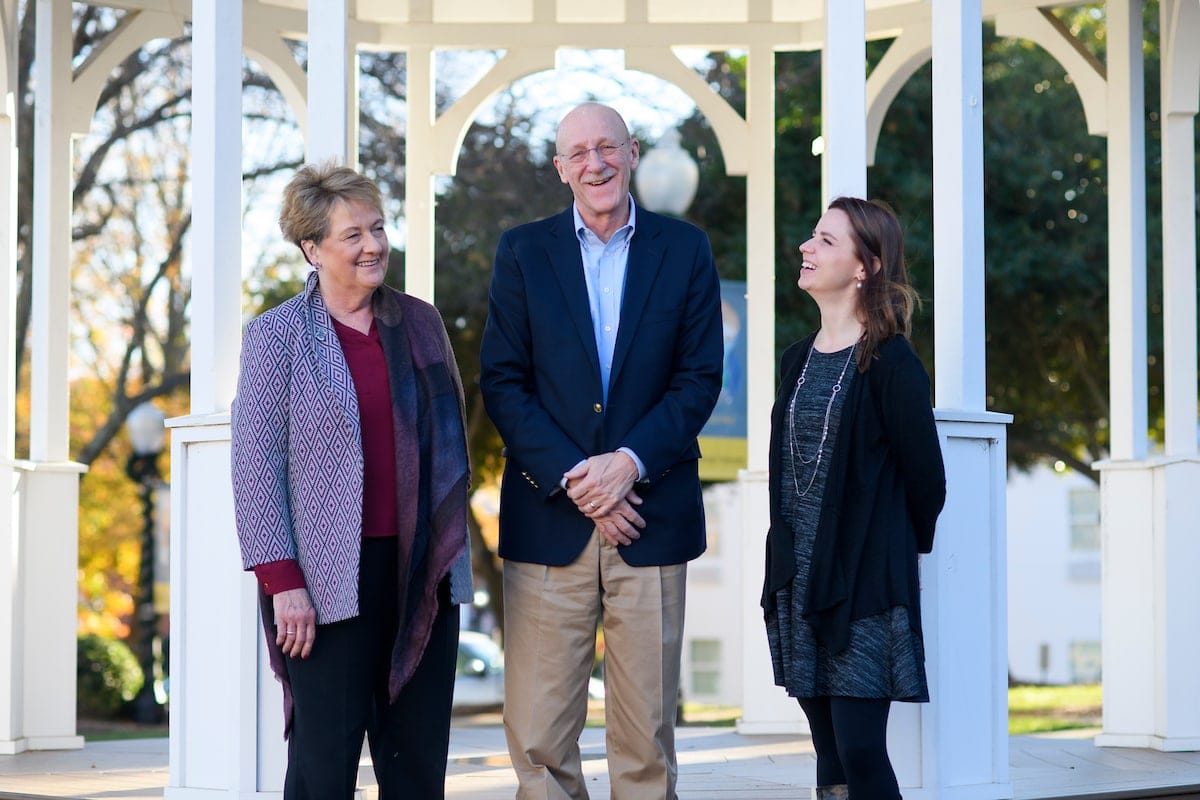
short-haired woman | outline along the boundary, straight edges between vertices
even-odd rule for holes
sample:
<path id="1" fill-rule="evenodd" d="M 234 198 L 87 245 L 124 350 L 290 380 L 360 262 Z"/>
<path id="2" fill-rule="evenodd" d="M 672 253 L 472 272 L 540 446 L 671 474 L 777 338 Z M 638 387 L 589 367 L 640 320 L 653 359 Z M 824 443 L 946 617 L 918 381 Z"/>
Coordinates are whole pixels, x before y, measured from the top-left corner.
<path id="1" fill-rule="evenodd" d="M 349 800 L 354 794 L 364 736 L 369 744 L 382 799 L 443 798 L 459 620 L 457 606 L 472 599 L 466 512 L 469 475 L 460 378 L 442 319 L 431 305 L 384 285 L 389 252 L 380 191 L 373 182 L 349 168 L 324 164 L 301 167 L 285 188 L 279 227 L 312 267 L 303 292 L 250 321 L 245 330 L 236 399 L 232 411 L 232 473 L 237 527 L 244 569 L 253 570 L 260 587 L 262 615 L 272 666 L 284 689 L 288 763 L 283 796 L 288 800 Z"/>

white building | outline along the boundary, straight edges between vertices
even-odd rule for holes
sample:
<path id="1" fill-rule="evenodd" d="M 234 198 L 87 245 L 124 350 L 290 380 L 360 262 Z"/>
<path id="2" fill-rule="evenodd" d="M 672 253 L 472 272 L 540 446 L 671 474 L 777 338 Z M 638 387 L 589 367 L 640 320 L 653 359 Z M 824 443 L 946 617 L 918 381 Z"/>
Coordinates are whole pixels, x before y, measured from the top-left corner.
<path id="1" fill-rule="evenodd" d="M 758 587 L 743 586 L 740 491 L 737 483 L 712 484 L 704 490 L 708 548 L 702 556 L 689 564 L 681 678 L 684 701 L 714 705 L 737 706 L 742 704 L 742 649 L 744 636 L 751 642 L 767 645 L 763 628 L 742 630 L 742 611 L 746 593 L 757 595 Z"/>
<path id="2" fill-rule="evenodd" d="M 1008 624 L 1008 657 L 1010 678 L 1022 683 L 1087 683 L 1100 681 L 1101 606 L 1100 495 L 1097 484 L 1073 470 L 1059 472 L 1048 466 L 1038 466 L 1028 472 L 1009 471 L 1007 486 Z"/>

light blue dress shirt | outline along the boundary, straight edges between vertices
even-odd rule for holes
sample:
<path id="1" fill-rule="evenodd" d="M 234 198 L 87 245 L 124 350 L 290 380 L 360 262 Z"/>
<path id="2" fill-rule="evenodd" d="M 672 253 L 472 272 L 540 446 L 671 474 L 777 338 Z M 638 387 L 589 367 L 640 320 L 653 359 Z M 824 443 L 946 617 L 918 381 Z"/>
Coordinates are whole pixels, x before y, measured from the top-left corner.
<path id="1" fill-rule="evenodd" d="M 628 223 L 616 231 L 606 244 L 584 224 L 577 206 L 573 206 L 574 221 L 583 263 L 591 317 L 600 365 L 603 399 L 606 405 L 616 341 L 619 329 L 621 304 L 627 269 L 629 250 L 636 223 L 636 206 L 630 195 L 629 202 L 630 213 Z M 638 469 L 640 479 L 645 477 L 645 467 L 639 457 L 629 448 L 618 448 L 633 459 Z"/>

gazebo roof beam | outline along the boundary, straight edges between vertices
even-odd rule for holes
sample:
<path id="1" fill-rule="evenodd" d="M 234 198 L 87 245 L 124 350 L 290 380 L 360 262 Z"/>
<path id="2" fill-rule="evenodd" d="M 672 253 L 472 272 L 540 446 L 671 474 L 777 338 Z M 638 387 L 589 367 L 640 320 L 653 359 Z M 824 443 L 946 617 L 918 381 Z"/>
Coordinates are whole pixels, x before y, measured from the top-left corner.
<path id="1" fill-rule="evenodd" d="M 767 44 L 776 49 L 793 50 L 819 49 L 824 30 L 814 24 L 782 25 L 778 23 L 639 23 L 579 24 L 553 23 L 466 23 L 437 22 L 429 23 L 380 24 L 380 39 L 362 45 L 401 49 L 417 45 L 448 49 L 507 49 L 514 46 L 539 48 L 622 49 L 629 47 L 660 47 L 664 45 L 664 32 L 670 29 L 671 47 L 693 47 L 720 50 L 744 48 L 752 44 Z"/>
<path id="2" fill-rule="evenodd" d="M 672 5 L 663 1 L 627 0 L 622 18 L 609 21 L 558 19 L 551 14 L 560 6 L 553 0 L 529 0 L 528 10 L 509 18 L 457 20 L 437 17 L 438 0 L 410 0 L 375 4 L 360 1 L 356 18 L 350 24 L 350 38 L 367 48 L 400 49 L 416 44 L 444 49 L 508 49 L 518 42 L 522 46 L 621 49 L 627 44 L 635 46 L 663 46 L 665 31 L 670 30 L 670 46 L 736 49 L 764 43 L 780 51 L 820 49 L 824 35 L 821 2 L 812 0 L 745 0 L 746 20 L 730 19 L 727 12 L 718 18 L 701 19 L 690 5 L 686 22 L 670 18 L 663 12 Z M 868 0 L 866 24 L 868 39 L 894 38 L 906 27 L 929 22 L 930 5 L 926 0 Z M 246 0 L 247 19 L 269 20 L 280 35 L 304 39 L 307 23 L 306 0 Z M 984 19 L 1009 12 L 1077 5 L 1076 0 L 983 0 Z M 106 0 L 94 4 L 130 11 L 145 10 L 180 13 L 176 0 Z"/>

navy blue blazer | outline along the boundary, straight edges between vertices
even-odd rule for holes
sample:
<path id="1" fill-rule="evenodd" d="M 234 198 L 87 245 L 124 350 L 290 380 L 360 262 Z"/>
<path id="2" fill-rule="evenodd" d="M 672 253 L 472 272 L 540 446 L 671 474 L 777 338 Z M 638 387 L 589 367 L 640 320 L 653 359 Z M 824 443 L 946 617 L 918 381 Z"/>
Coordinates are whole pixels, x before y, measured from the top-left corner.
<path id="1" fill-rule="evenodd" d="M 619 549 L 625 561 L 634 566 L 678 564 L 699 556 L 705 548 L 705 526 L 698 471 L 699 448 L 696 437 L 714 409 L 721 385 L 723 357 L 719 281 L 707 234 L 689 223 L 651 213 L 639 206 L 630 249 L 607 404 L 603 400 L 599 363 L 580 250 L 571 207 L 558 215 L 510 229 L 499 240 L 489 296 L 489 311 L 481 346 L 481 385 L 485 407 L 505 442 L 506 461 L 501 493 L 499 554 L 505 559 L 559 566 L 575 561 L 595 528 L 560 488 L 562 475 L 586 457 L 629 447 L 643 460 L 647 478 L 634 487 L 645 502 L 637 509 L 647 522 L 640 539 Z"/>

